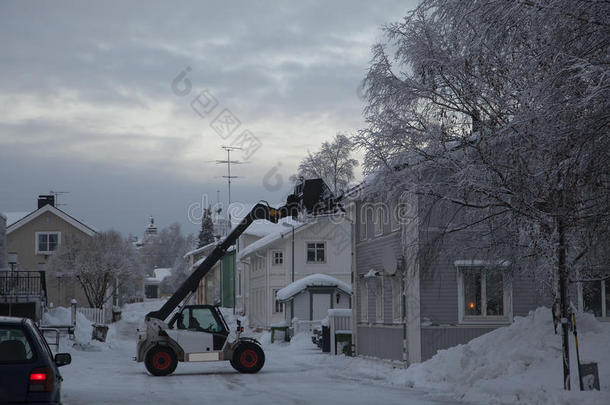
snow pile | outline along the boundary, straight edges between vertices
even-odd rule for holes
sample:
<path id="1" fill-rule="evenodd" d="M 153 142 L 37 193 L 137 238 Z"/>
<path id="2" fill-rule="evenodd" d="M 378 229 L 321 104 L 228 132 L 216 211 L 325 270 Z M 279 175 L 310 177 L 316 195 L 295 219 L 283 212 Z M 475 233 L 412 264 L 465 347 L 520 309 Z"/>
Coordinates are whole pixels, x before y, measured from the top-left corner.
<path id="1" fill-rule="evenodd" d="M 580 402 L 606 404 L 610 403 L 610 353 L 608 346 L 610 339 L 610 324 L 600 323 L 590 314 L 578 314 L 577 321 L 579 336 L 581 362 L 598 361 L 602 392 L 564 392 L 562 382 L 561 337 L 554 334 L 551 312 L 546 308 L 540 308 L 525 317 L 516 317 L 512 325 L 500 328 L 473 340 L 467 344 L 440 351 L 431 360 L 418 364 L 414 364 L 402 373 L 393 376 L 394 383 L 403 384 L 413 387 L 422 387 L 454 392 L 464 399 L 475 402 L 517 404 L 567 404 Z M 578 390 L 577 370 L 574 343 L 571 335 L 572 388 Z"/>
<path id="2" fill-rule="evenodd" d="M 322 274 L 313 274 L 296 281 L 279 290 L 277 294 L 277 300 L 282 301 L 286 300 L 299 293 L 308 287 L 319 286 L 325 286 L 336 287 L 348 294 L 353 293 L 350 285 L 342 281 L 328 275 Z"/>
<path id="3" fill-rule="evenodd" d="M 67 326 L 72 325 L 71 308 L 61 307 L 57 307 L 48 310 L 43 314 L 41 327 Z M 90 342 L 92 333 L 92 322 L 86 318 L 83 314 L 77 311 L 76 316 L 76 324 L 74 333 L 75 343 L 84 344 Z"/>

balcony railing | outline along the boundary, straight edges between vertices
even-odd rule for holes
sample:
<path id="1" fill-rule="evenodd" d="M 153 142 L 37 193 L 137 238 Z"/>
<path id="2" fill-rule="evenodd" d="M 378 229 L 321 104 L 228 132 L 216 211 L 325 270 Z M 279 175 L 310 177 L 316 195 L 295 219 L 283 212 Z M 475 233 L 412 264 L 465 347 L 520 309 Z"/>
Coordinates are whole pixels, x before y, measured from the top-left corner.
<path id="1" fill-rule="evenodd" d="M 39 296 L 44 297 L 46 294 L 45 271 L 0 271 L 0 296 L 7 297 L 32 296 Z"/>

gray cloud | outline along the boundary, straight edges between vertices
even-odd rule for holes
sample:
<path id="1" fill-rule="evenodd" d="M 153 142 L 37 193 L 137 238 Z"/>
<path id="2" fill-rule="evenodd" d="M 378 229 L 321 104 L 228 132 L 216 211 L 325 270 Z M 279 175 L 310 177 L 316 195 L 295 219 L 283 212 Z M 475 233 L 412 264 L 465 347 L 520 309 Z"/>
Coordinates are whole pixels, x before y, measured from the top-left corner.
<path id="1" fill-rule="evenodd" d="M 138 232 L 149 211 L 186 224 L 178 212 L 204 192 L 215 195 L 218 188 L 226 195 L 222 179 L 223 169 L 207 161 L 222 157 L 219 147 L 221 141 L 209 127 L 209 121 L 198 118 L 188 105 L 197 90 L 207 88 L 228 108 L 263 141 L 263 146 L 234 188 L 234 196 L 250 202 L 260 198 L 279 201 L 289 186 L 271 195 L 261 187 L 262 175 L 280 160 L 288 176 L 303 155 L 339 131 L 353 131 L 361 127 L 361 103 L 355 91 L 366 70 L 370 47 L 379 35 L 379 25 L 401 18 L 416 1 L 269 2 L 265 1 L 223 2 L 73 2 L 0 2 L 0 111 L 0 172 L 5 173 L 0 198 L 0 210 L 18 210 L 32 206 L 34 196 L 52 187 L 70 189 L 71 208 L 100 228 L 115 227 L 124 232 Z M 189 76 L 195 90 L 189 97 L 179 98 L 170 91 L 171 80 L 188 65 L 193 69 Z M 102 196 L 111 196 L 119 208 L 109 207 Z"/>

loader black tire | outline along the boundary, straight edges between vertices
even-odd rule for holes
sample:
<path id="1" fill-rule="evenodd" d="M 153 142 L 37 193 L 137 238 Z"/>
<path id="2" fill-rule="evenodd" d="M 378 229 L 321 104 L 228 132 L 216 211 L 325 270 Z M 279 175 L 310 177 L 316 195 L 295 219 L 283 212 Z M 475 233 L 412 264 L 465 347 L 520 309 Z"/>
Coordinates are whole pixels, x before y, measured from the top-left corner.
<path id="1" fill-rule="evenodd" d="M 264 352 L 260 346 L 254 343 L 246 342 L 239 345 L 235 351 L 230 364 L 240 373 L 257 373 L 263 367 L 265 360 Z"/>
<path id="2" fill-rule="evenodd" d="M 154 376 L 163 376 L 168 375 L 174 372 L 177 366 L 177 357 L 173 350 L 169 347 L 163 346 L 155 346 L 147 352 L 145 359 L 145 365 L 147 370 Z"/>

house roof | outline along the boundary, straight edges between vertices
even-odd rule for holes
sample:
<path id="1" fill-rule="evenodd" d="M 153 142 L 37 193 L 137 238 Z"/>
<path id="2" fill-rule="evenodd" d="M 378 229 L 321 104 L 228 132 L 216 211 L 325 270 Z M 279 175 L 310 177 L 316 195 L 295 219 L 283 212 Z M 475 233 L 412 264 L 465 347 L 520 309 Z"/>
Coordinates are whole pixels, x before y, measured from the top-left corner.
<path id="1" fill-rule="evenodd" d="M 287 227 L 281 224 L 284 223 L 290 224 L 294 226 L 295 233 L 299 232 L 310 226 L 314 222 L 308 223 L 302 223 L 290 220 L 286 220 L 276 224 L 272 224 L 275 228 L 273 232 L 247 246 L 238 253 L 237 259 L 240 260 L 252 254 L 257 251 L 262 249 L 292 232 L 292 227 Z"/>
<path id="2" fill-rule="evenodd" d="M 48 204 L 22 217 L 17 219 L 9 225 L 7 220 L 7 235 L 25 225 L 46 212 L 50 212 L 62 219 L 89 236 L 92 236 L 98 232 L 91 227 L 76 219 L 59 209 L 49 204 Z M 16 218 L 17 215 L 15 215 L 12 219 Z M 18 214 L 16 213 L 8 213 L 10 214 Z"/>
<path id="3" fill-rule="evenodd" d="M 352 289 L 350 285 L 340 280 L 328 275 L 318 273 L 305 277 L 290 284 L 278 291 L 276 296 L 278 301 L 286 301 L 303 291 L 309 287 L 334 287 L 348 294 L 352 294 Z"/>
<path id="4" fill-rule="evenodd" d="M 204 252 L 212 247 L 213 247 L 218 243 L 215 241 L 213 242 L 208 244 L 190 251 L 184 254 L 183 258 L 188 258 L 186 257 L 191 256 L 199 253 Z"/>
<path id="5" fill-rule="evenodd" d="M 29 211 L 25 212 L 5 212 L 3 213 L 6 219 L 6 226 L 8 227 L 22 218 L 26 216 L 31 212 Z"/>

